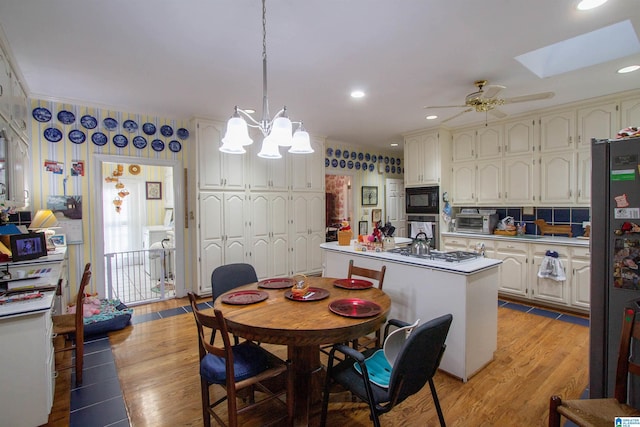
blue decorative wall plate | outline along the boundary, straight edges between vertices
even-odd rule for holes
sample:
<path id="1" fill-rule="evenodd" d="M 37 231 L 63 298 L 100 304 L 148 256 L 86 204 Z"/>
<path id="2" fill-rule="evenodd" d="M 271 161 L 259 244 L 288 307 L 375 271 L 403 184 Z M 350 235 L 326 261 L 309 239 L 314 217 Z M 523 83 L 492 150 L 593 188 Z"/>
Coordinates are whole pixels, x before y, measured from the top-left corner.
<path id="1" fill-rule="evenodd" d="M 160 129 L 161 134 L 166 137 L 170 137 L 172 136 L 174 132 L 172 127 L 168 125 L 162 125 Z"/>
<path id="2" fill-rule="evenodd" d="M 347 167 L 350 169 L 352 169 L 354 165 L 354 162 L 351 160 L 350 159 L 347 163 Z"/>
<path id="3" fill-rule="evenodd" d="M 368 153 L 365 154 L 365 159 L 367 162 L 371 160 L 371 155 Z"/>
<path id="4" fill-rule="evenodd" d="M 362 168 L 365 172 L 368 168 L 368 163 L 364 162 L 362 164 Z"/>
<path id="5" fill-rule="evenodd" d="M 129 132 L 133 132 L 137 130 L 138 129 L 138 125 L 135 121 L 131 120 L 125 120 L 123 123 L 123 128 Z"/>
<path id="6" fill-rule="evenodd" d="M 333 160 L 332 158 L 332 164 L 331 162 L 332 167 L 337 167 L 338 165 L 338 160 L 334 158 Z"/>
<path id="7" fill-rule="evenodd" d="M 70 141 L 76 144 L 80 144 L 84 143 L 86 139 L 86 135 L 81 131 L 76 129 L 69 131 L 68 137 Z"/>
<path id="8" fill-rule="evenodd" d="M 147 141 L 144 137 L 140 136 L 136 136 L 132 139 L 132 143 L 134 147 L 138 149 L 142 149 L 146 147 L 147 145 Z"/>
<path id="9" fill-rule="evenodd" d="M 354 151 L 352 151 L 350 156 L 352 160 L 355 160 L 357 157 L 357 153 Z"/>
<path id="10" fill-rule="evenodd" d="M 115 119 L 111 118 L 105 118 L 103 121 L 103 123 L 104 127 L 108 130 L 114 130 L 117 128 L 118 124 L 118 123 Z"/>
<path id="11" fill-rule="evenodd" d="M 128 141 L 127 137 L 121 134 L 116 134 L 118 135 L 114 135 L 113 140 L 114 145 L 119 148 L 123 148 L 127 146 L 128 145 Z"/>
<path id="12" fill-rule="evenodd" d="M 103 146 L 107 144 L 108 140 L 105 134 L 101 132 L 95 132 L 91 137 L 91 139 L 94 144 L 98 146 Z"/>
<path id="13" fill-rule="evenodd" d="M 335 152 L 335 157 L 339 158 L 340 156 L 341 158 L 341 149 L 336 149 Z"/>
<path id="14" fill-rule="evenodd" d="M 165 146 L 165 145 L 163 141 L 159 139 L 156 139 L 152 141 L 151 146 L 154 151 L 159 152 L 164 150 Z"/>
<path id="15" fill-rule="evenodd" d="M 371 163 L 369 165 L 369 171 L 374 171 L 375 166 L 373 165 L 375 164 Z"/>
<path id="16" fill-rule="evenodd" d="M 326 150 L 326 154 L 329 158 L 330 157 L 333 155 L 333 149 L 331 148 L 327 148 Z"/>
<path id="17" fill-rule="evenodd" d="M 355 163 L 355 168 L 356 170 L 360 170 L 361 166 L 360 162 L 358 161 L 356 162 Z"/>
<path id="18" fill-rule="evenodd" d="M 340 160 L 340 166 L 341 168 L 345 168 L 346 166 L 346 161 L 344 160 Z"/>
<path id="19" fill-rule="evenodd" d="M 52 113 L 46 108 L 42 107 L 33 108 L 32 115 L 36 121 L 41 122 L 46 122 L 50 121 L 52 117 Z"/>
<path id="20" fill-rule="evenodd" d="M 142 128 L 144 133 L 147 135 L 154 135 L 156 132 L 156 127 L 154 124 L 150 123 L 144 123 Z"/>
<path id="21" fill-rule="evenodd" d="M 80 120 L 81 125 L 87 129 L 92 129 L 96 128 L 97 124 L 97 119 L 90 115 L 83 115 Z"/>
<path id="22" fill-rule="evenodd" d="M 180 142 L 176 140 L 173 140 L 169 142 L 168 147 L 170 151 L 176 153 L 181 151 L 181 144 Z"/>
<path id="23" fill-rule="evenodd" d="M 61 131 L 58 129 L 54 127 L 50 127 L 46 129 L 45 129 L 43 133 L 44 136 L 46 140 L 53 143 L 58 142 L 62 139 L 63 135 Z"/>
<path id="24" fill-rule="evenodd" d="M 344 150 L 343 153 L 343 157 L 344 159 L 348 159 L 349 157 L 349 152 L 348 150 Z"/>
<path id="25" fill-rule="evenodd" d="M 327 158 L 325 158 L 325 167 L 329 167 L 330 165 L 330 160 Z"/>
<path id="26" fill-rule="evenodd" d="M 179 139 L 184 140 L 188 139 L 189 135 L 189 131 L 187 129 L 183 128 L 179 128 L 176 132 L 177 135 Z"/>
<path id="27" fill-rule="evenodd" d="M 57 117 L 60 122 L 66 125 L 72 124 L 75 120 L 75 115 L 71 112 L 66 110 L 62 110 L 58 112 Z"/>

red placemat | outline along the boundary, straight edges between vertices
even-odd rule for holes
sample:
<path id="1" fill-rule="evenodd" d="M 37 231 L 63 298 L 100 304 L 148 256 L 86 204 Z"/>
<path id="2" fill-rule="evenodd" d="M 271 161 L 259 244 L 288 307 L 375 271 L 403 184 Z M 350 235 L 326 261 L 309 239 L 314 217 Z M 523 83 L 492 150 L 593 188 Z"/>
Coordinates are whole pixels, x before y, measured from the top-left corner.
<path id="1" fill-rule="evenodd" d="M 372 287 L 373 283 L 367 280 L 356 279 L 350 278 L 352 279 L 339 279 L 334 282 L 334 286 L 342 288 L 355 290 L 364 289 L 368 289 Z"/>
<path id="2" fill-rule="evenodd" d="M 222 296 L 221 301 L 226 304 L 243 305 L 256 303 L 268 299 L 268 293 L 264 291 L 254 290 L 246 290 L 244 291 L 238 291 L 227 294 Z"/>
<path id="3" fill-rule="evenodd" d="M 284 296 L 289 299 L 295 301 L 316 301 L 324 299 L 328 297 L 330 293 L 327 289 L 313 287 L 309 287 L 309 288 L 306 294 L 300 297 L 293 296 L 292 292 L 293 291 L 289 290 L 284 293 Z"/>
<path id="4" fill-rule="evenodd" d="M 268 289 L 280 289 L 291 288 L 296 283 L 294 279 L 290 278 L 275 278 L 271 279 L 266 279 L 258 282 L 258 287 Z"/>
<path id="5" fill-rule="evenodd" d="M 370 301 L 354 298 L 349 298 L 345 299 L 341 299 L 333 301 L 329 305 L 329 309 L 334 313 L 343 316 L 356 318 L 377 316 L 381 311 L 381 307 L 375 303 Z"/>

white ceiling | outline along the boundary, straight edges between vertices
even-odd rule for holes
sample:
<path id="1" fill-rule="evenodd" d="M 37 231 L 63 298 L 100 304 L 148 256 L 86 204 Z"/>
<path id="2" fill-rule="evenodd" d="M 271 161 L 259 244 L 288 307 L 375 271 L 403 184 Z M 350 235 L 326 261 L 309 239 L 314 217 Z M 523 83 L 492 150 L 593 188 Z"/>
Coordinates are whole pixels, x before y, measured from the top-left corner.
<path id="1" fill-rule="evenodd" d="M 503 106 L 500 110 L 511 115 L 598 96 L 640 88 L 640 72 L 616 75 L 618 67 L 640 63 L 640 53 L 542 80 L 514 59 L 517 55 L 628 19 L 640 34 L 640 0 L 611 0 L 600 8 L 583 13 L 575 9 L 576 0 L 430 0 L 267 0 L 268 93 L 272 115 L 285 104 L 293 121 L 303 119 L 308 132 L 348 143 L 383 147 L 402 140 L 401 133 L 433 126 L 464 109 L 423 110 L 424 105 L 463 104 L 465 95 L 475 90 L 472 82 L 482 78 L 507 87 L 500 95 L 507 98 L 554 90 L 554 98 Z M 232 114 L 234 105 L 257 110 L 256 117 L 262 116 L 262 43 L 261 2 L 257 0 L 0 0 L 0 24 L 32 97 L 63 99 L 75 103 L 110 106 L 127 111 L 181 118 L 197 116 L 225 120 Z M 470 112 L 446 124 L 453 127 L 485 120 L 485 113 Z M 351 89 L 362 88 L 368 96 L 359 100 L 348 97 Z M 440 115 L 440 120 L 426 122 L 427 113 Z"/>

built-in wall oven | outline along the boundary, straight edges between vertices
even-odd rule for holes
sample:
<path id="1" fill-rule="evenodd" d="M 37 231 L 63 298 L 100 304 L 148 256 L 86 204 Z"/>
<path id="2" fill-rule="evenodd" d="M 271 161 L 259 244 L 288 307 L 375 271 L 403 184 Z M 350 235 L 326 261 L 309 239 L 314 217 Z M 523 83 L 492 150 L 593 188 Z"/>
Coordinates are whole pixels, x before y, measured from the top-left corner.
<path id="1" fill-rule="evenodd" d="M 438 223 L 439 219 L 438 215 L 407 215 L 408 236 L 414 239 L 419 232 L 424 232 L 430 240 L 430 245 L 432 249 L 439 250 L 439 230 Z"/>
<path id="2" fill-rule="evenodd" d="M 420 215 L 427 214 L 432 214 L 439 215 L 439 186 L 429 186 L 427 187 L 407 187 L 406 192 L 405 203 L 406 207 L 405 211 L 407 215 L 414 214 Z"/>

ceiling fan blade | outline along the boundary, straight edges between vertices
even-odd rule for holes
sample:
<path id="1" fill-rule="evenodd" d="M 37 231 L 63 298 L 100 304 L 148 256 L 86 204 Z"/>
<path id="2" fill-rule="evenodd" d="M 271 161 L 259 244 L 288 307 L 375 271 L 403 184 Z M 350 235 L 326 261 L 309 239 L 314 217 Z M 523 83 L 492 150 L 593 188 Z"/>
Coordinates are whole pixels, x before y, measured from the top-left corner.
<path id="1" fill-rule="evenodd" d="M 467 105 L 448 105 L 446 106 L 426 106 L 422 108 L 427 109 L 445 108 L 460 108 L 467 107 Z"/>
<path id="2" fill-rule="evenodd" d="M 503 118 L 507 116 L 507 114 L 497 109 L 492 109 L 487 112 L 497 118 Z"/>
<path id="3" fill-rule="evenodd" d="M 504 104 L 513 103 L 525 102 L 529 101 L 545 99 L 551 98 L 555 95 L 554 92 L 542 92 L 544 93 L 539 93 L 504 99 Z"/>
<path id="4" fill-rule="evenodd" d="M 441 123 L 445 123 L 458 117 L 468 112 L 474 111 L 473 110 L 473 108 L 469 108 L 457 114 L 442 121 Z"/>
<path id="5" fill-rule="evenodd" d="M 506 88 L 505 86 L 499 85 L 488 85 L 483 88 L 483 93 L 482 97 L 485 98 L 493 98 L 497 96 L 502 90 Z"/>

